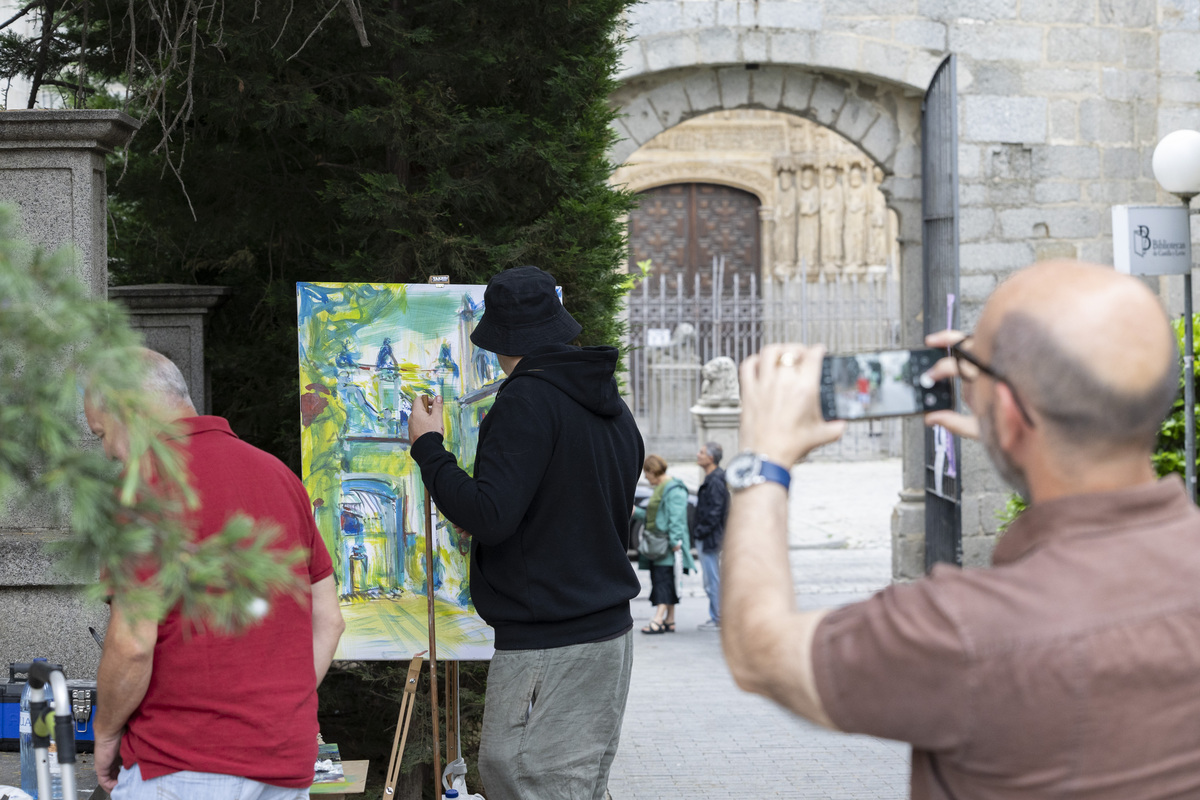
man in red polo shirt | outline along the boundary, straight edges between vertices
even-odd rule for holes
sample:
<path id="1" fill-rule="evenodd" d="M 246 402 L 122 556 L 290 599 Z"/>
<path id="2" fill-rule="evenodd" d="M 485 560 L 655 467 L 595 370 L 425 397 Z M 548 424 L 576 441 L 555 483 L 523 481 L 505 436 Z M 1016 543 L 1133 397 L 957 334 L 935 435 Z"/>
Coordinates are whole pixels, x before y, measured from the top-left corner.
<path id="1" fill-rule="evenodd" d="M 98 698 L 95 724 L 95 768 L 101 785 L 117 800 L 166 797 L 277 800 L 308 796 L 317 750 L 316 688 L 328 668 L 344 625 L 336 595 L 331 559 L 313 521 L 308 496 L 300 481 L 278 459 L 239 440 L 222 417 L 197 416 L 183 378 L 173 362 L 148 349 L 144 354 L 147 372 L 142 389 L 153 414 L 164 421 L 177 422 L 186 432 L 185 447 L 191 485 L 200 500 L 191 520 L 197 540 L 216 534 L 232 515 L 240 513 L 279 529 L 281 548 L 300 548 L 309 555 L 298 569 L 312 586 L 309 597 L 275 596 L 261 622 L 234 636 L 199 632 L 184 621 L 176 607 L 160 622 L 129 617 L 115 597 L 98 674 Z M 127 431 L 104 410 L 89 402 L 85 410 L 88 422 L 110 458 L 125 461 L 129 455 Z"/>

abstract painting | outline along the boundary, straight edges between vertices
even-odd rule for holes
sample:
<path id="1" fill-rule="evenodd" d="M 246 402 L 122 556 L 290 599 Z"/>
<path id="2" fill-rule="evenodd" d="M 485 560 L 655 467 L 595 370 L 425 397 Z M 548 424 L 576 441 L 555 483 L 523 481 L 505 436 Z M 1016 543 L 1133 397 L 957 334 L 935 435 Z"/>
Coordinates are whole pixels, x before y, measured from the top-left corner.
<path id="1" fill-rule="evenodd" d="M 493 632 L 476 614 L 469 592 L 469 533 L 459 531 L 435 510 L 433 575 L 426 574 L 425 493 L 418 468 L 409 455 L 408 416 L 421 396 L 439 396 L 444 400 L 445 445 L 469 474 L 473 471 L 477 433 L 504 376 L 494 355 L 471 344 L 469 336 L 483 313 L 483 286 L 408 284 L 301 283 L 297 285 L 303 472 L 316 523 L 332 556 L 342 611 L 347 627 L 334 658 L 364 660 L 405 660 L 428 648 L 427 584 L 433 582 L 438 659 L 489 659 L 493 652 Z"/>

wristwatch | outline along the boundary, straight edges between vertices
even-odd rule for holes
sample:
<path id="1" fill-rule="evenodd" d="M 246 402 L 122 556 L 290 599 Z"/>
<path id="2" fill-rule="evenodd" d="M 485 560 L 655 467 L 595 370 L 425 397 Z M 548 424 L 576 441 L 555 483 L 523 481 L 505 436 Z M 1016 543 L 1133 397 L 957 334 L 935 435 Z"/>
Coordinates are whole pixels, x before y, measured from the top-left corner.
<path id="1" fill-rule="evenodd" d="M 785 467 L 767 460 L 759 454 L 747 451 L 739 454 L 731 460 L 726 469 L 726 483 L 734 493 L 768 481 L 779 483 L 786 491 L 790 485 L 790 473 Z"/>

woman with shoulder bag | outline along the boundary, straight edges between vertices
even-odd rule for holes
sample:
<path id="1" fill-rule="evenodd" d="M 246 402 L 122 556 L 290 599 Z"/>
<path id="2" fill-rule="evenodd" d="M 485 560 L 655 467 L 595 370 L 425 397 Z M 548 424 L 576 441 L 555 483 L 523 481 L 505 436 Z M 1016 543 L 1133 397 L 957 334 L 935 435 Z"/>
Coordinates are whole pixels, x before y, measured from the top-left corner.
<path id="1" fill-rule="evenodd" d="M 666 476 L 667 463 L 661 456 L 651 454 L 644 462 L 644 475 L 654 490 L 647 507 L 635 509 L 635 517 L 645 522 L 639 548 L 639 568 L 649 569 L 651 578 L 650 602 L 655 606 L 654 619 L 640 631 L 645 634 L 658 634 L 675 632 L 674 610 L 679 601 L 675 580 L 675 552 L 681 552 L 684 569 L 695 569 L 687 525 L 688 490 L 679 479 Z"/>

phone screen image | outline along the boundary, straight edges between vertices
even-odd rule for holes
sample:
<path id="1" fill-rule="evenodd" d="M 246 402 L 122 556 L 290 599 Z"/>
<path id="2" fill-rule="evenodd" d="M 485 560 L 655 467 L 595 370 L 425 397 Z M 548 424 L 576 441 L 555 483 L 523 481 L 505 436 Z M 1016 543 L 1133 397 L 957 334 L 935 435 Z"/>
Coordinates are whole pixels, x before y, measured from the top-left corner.
<path id="1" fill-rule="evenodd" d="M 920 373 L 915 374 L 911 351 L 902 350 L 829 357 L 828 374 L 831 379 L 837 418 L 851 420 L 861 418 L 914 414 L 923 411 L 921 393 L 913 386 Z"/>

